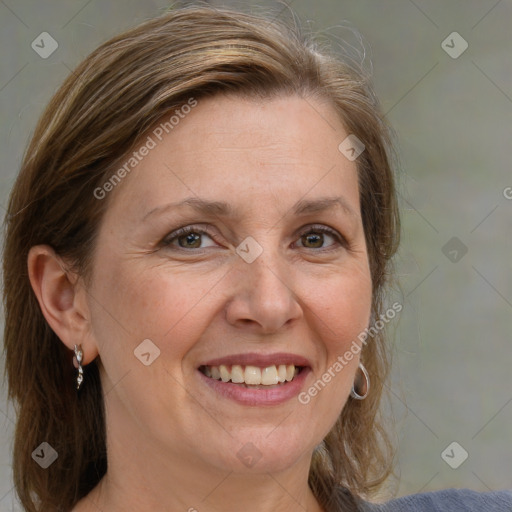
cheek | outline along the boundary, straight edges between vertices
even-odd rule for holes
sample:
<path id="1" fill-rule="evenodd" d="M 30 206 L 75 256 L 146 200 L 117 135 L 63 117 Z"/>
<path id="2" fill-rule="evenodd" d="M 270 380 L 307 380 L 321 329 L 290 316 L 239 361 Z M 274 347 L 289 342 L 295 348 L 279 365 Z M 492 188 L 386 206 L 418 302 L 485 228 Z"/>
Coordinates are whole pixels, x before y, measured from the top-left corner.
<path id="1" fill-rule="evenodd" d="M 97 275 L 95 288 L 92 292 L 96 298 L 91 302 L 94 335 L 99 346 L 100 357 L 104 368 L 107 389 L 115 388 L 118 399 L 134 418 L 169 418 L 180 405 L 191 400 L 186 391 L 186 376 L 183 371 L 183 361 L 211 322 L 214 311 L 212 289 L 222 278 L 223 273 L 215 275 L 179 271 L 162 266 L 146 266 L 142 268 L 129 261 L 115 265 L 111 265 Z M 146 366 L 141 354 L 149 352 L 150 363 Z M 147 401 L 148 389 L 152 397 L 151 403 Z M 146 340 L 157 346 L 156 351 Z M 181 418 L 174 418 L 175 423 L 180 423 Z"/>
<path id="2" fill-rule="evenodd" d="M 360 336 L 367 326 L 368 322 L 368 307 L 357 307 L 352 303 L 348 303 L 345 308 L 341 307 L 337 320 L 333 317 L 331 322 L 336 322 L 333 330 L 336 334 L 334 337 L 330 331 L 330 337 L 325 337 L 326 361 L 322 369 L 314 375 L 315 386 L 323 395 L 317 405 L 321 408 L 330 409 L 335 403 L 339 406 L 333 411 L 332 420 L 333 423 L 346 402 L 354 381 L 361 354 L 362 344 Z M 324 387 L 330 388 L 324 391 Z"/>
<path id="3" fill-rule="evenodd" d="M 318 358 L 321 362 L 310 377 L 305 392 L 300 395 L 298 400 L 313 417 L 323 417 L 324 421 L 318 427 L 324 429 L 323 434 L 328 432 L 336 420 L 346 402 L 352 386 L 360 357 L 361 339 L 357 338 L 368 328 L 371 312 L 372 290 L 369 272 L 357 271 L 354 267 L 353 272 L 341 272 L 325 281 L 322 291 L 318 288 L 308 294 L 308 306 L 312 309 L 311 315 L 314 319 L 315 338 L 322 341 L 316 345 L 322 348 L 322 355 Z"/>
<path id="4" fill-rule="evenodd" d="M 127 371 L 131 372 L 130 379 L 140 379 L 156 389 L 162 387 L 160 380 L 170 376 L 183 385 L 191 367 L 186 364 L 195 347 L 221 310 L 223 302 L 218 292 L 226 286 L 225 269 L 191 269 L 190 265 L 172 266 L 167 262 L 159 264 L 140 264 L 136 261 L 128 260 L 118 263 L 113 262 L 103 266 L 102 274 L 96 277 L 96 289 L 92 292 L 101 299 L 93 302 L 94 332 L 103 365 L 110 381 L 117 382 Z M 144 353 L 148 338 L 156 346 L 157 364 L 145 367 L 136 356 L 136 352 Z"/>
<path id="5" fill-rule="evenodd" d="M 369 273 L 364 267 L 360 269 L 354 266 L 352 269 L 339 271 L 324 279 L 321 286 L 310 287 L 308 294 L 308 305 L 319 318 L 315 323 L 321 331 L 325 347 L 331 357 L 334 351 L 338 355 L 344 352 L 346 348 L 368 325 L 371 313 L 372 291 L 371 279 Z"/>
<path id="6" fill-rule="evenodd" d="M 94 334 L 99 345 L 102 358 L 118 358 L 123 354 L 130 358 L 134 356 L 133 352 L 143 340 L 150 339 L 166 357 L 166 364 L 178 365 L 181 359 L 194 343 L 211 320 L 208 311 L 213 311 L 212 305 L 208 310 L 209 296 L 224 274 L 211 273 L 206 274 L 168 268 L 164 265 L 139 266 L 130 261 L 106 265 L 96 276 L 96 284 L 93 291 L 92 312 Z"/>
<path id="7" fill-rule="evenodd" d="M 331 290 L 331 300 L 325 301 L 325 308 L 318 312 L 321 321 L 317 322 L 318 332 L 322 339 L 322 345 L 325 351 L 322 365 L 311 376 L 304 391 L 298 397 L 305 416 L 323 419 L 317 424 L 319 438 L 325 437 L 335 423 L 347 401 L 354 381 L 359 361 L 362 342 L 358 337 L 368 327 L 371 311 L 371 287 L 360 281 L 349 279 L 341 279 L 339 283 L 343 291 Z"/>
<path id="8" fill-rule="evenodd" d="M 127 352 L 133 356 L 133 351 L 144 339 L 150 339 L 167 357 L 169 364 L 178 365 L 180 360 L 221 313 L 226 301 L 230 297 L 229 288 L 236 285 L 225 271 L 211 268 L 207 271 L 191 270 L 185 265 L 171 268 L 165 264 L 146 266 L 139 266 L 129 260 L 125 262 L 105 264 L 97 275 L 92 304 L 95 335 L 105 357 L 115 345 L 117 354 Z M 371 280 L 365 267 L 352 264 L 350 268 L 327 271 L 321 269 L 315 272 L 290 272 L 293 293 L 298 301 L 304 304 L 303 312 L 304 320 L 313 331 L 312 336 L 319 337 L 329 359 L 343 353 L 357 335 L 367 327 L 370 314 L 371 300 Z"/>

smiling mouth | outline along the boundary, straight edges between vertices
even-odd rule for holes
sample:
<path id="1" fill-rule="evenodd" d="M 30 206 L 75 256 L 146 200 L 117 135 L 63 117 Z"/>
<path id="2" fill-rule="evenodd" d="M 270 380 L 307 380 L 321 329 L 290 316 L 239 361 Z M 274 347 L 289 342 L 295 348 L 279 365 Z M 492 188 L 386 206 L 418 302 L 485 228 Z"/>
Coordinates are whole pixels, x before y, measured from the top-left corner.
<path id="1" fill-rule="evenodd" d="M 199 371 L 209 378 L 224 382 L 230 382 L 247 388 L 264 389 L 273 386 L 285 385 L 288 382 L 293 381 L 296 376 L 300 374 L 304 367 L 291 364 L 287 365 L 284 364 L 261 367 L 249 365 L 238 365 L 227 365 L 211 366 L 203 365 L 199 367 Z"/>

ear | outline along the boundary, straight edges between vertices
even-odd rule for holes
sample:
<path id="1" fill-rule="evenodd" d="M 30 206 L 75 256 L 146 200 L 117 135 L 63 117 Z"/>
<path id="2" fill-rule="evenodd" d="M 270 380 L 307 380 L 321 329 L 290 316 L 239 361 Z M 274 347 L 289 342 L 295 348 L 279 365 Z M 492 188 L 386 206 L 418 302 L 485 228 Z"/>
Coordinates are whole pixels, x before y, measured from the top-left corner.
<path id="1" fill-rule="evenodd" d="M 98 354 L 97 345 L 92 335 L 86 289 L 80 276 L 68 269 L 63 259 L 48 245 L 38 245 L 30 248 L 27 260 L 29 279 L 40 306 L 42 312 L 46 320 L 52 329 L 64 344 L 73 352 L 75 344 L 82 345 L 84 355 L 83 364 L 87 364 L 94 360 Z"/>

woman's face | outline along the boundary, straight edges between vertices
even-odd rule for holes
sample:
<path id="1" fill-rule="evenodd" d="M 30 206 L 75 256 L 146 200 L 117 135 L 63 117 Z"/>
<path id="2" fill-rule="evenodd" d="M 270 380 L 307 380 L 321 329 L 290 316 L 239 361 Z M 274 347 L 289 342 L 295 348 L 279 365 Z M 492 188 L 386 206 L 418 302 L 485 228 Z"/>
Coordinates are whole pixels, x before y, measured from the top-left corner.
<path id="1" fill-rule="evenodd" d="M 92 280 L 88 293 L 91 334 L 101 358 L 109 443 L 129 447 L 136 438 L 138 457 L 153 454 L 217 469 L 240 471 L 277 471 L 306 459 L 333 426 L 350 393 L 358 363 L 358 354 L 341 368 L 335 365 L 369 323 L 372 287 L 360 209 L 356 162 L 346 158 L 337 147 L 348 135 L 330 105 L 293 96 L 261 101 L 219 96 L 201 101 L 169 129 L 152 130 L 143 142 L 150 149 L 138 151 L 137 164 L 126 166 L 131 172 L 115 187 L 97 239 Z M 316 396 L 307 390 L 324 375 L 331 375 L 318 384 Z M 300 367 L 300 372 L 290 381 L 295 369 L 289 365 Z M 191 229 L 183 234 L 176 233 L 179 228 Z"/>

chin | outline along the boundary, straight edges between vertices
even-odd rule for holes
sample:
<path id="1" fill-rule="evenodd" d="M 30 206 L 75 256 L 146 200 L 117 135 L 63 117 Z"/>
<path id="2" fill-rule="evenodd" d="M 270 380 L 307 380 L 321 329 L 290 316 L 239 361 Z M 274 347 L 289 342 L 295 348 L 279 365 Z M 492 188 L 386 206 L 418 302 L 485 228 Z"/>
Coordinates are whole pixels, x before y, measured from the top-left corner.
<path id="1" fill-rule="evenodd" d="M 222 465 L 222 469 L 239 473 L 275 473 L 287 470 L 306 457 L 309 461 L 314 448 L 322 440 L 320 439 L 314 441 L 310 439 L 311 433 L 290 432 L 289 430 L 273 430 L 268 428 L 256 431 L 252 430 L 234 435 L 229 447 L 219 447 L 219 454 L 214 457 L 216 466 Z"/>

